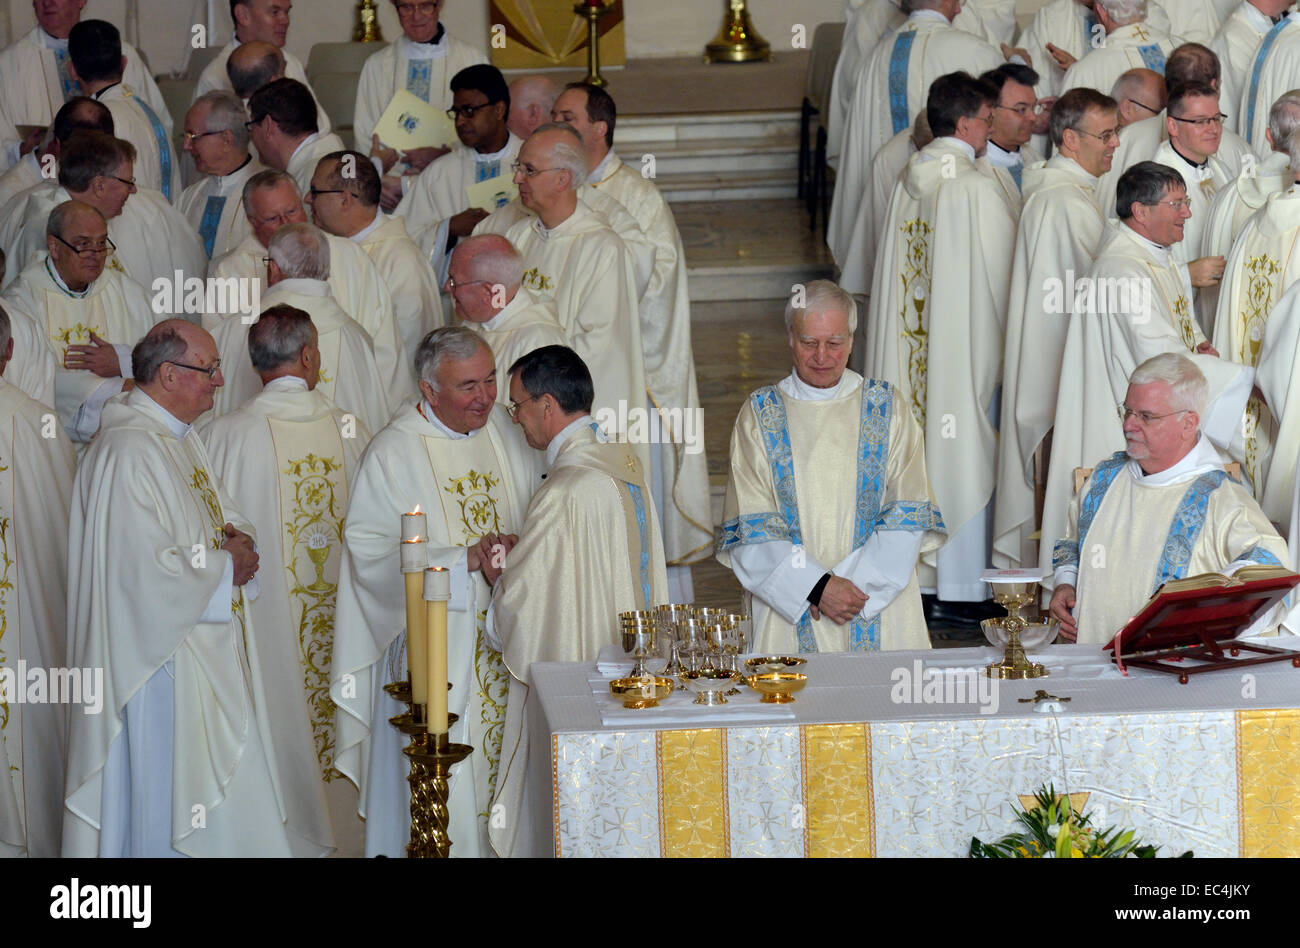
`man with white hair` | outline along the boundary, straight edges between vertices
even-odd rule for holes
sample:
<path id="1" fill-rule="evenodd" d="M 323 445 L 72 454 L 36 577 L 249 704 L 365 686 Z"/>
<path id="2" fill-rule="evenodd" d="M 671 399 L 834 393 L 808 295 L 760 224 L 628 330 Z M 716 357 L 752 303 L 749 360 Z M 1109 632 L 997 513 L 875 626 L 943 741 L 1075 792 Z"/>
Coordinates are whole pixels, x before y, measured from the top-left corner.
<path id="1" fill-rule="evenodd" d="M 1242 421 L 1255 370 L 1221 357 L 1205 338 L 1191 313 L 1192 285 L 1186 270 L 1172 259 L 1172 246 L 1180 240 L 1189 211 L 1184 181 L 1176 171 L 1158 163 L 1142 162 L 1125 172 L 1119 183 L 1119 225 L 1108 229 L 1094 264 L 1078 286 L 1078 295 L 1062 298 L 1072 312 L 1063 357 L 1043 515 L 1042 538 L 1065 536 L 1066 511 L 1073 490 L 1073 470 L 1121 447 L 1112 412 L 1123 396 L 1134 367 L 1159 353 L 1181 353 L 1192 361 L 1209 382 L 1210 406 L 1199 414 L 1205 435 L 1217 446 L 1243 461 Z M 1045 540 L 1040 550 L 1040 566 L 1048 567 L 1052 541 Z"/>
<path id="2" fill-rule="evenodd" d="M 618 417 L 620 401 L 626 410 L 646 405 L 646 388 L 634 260 L 626 244 L 577 192 L 590 172 L 580 136 L 571 126 L 555 123 L 541 126 L 520 149 L 514 179 L 519 188 L 518 204 L 507 205 L 480 223 L 474 233 L 499 233 L 498 217 L 518 217 L 503 233 L 525 260 L 524 285 L 540 298 L 553 301 L 569 343 L 588 366 L 594 378 L 596 409 L 610 409 Z M 650 469 L 649 445 L 634 445 L 646 469 Z"/>
<path id="3" fill-rule="evenodd" d="M 753 597 L 755 648 L 765 654 L 930 648 L 916 574 L 919 553 L 939 547 L 947 530 L 927 479 L 922 430 L 895 386 L 847 370 L 857 310 L 851 296 L 827 280 L 809 282 L 804 299 L 787 303 L 785 321 L 794 368 L 786 380 L 754 391 L 740 411 L 731 436 L 729 477 L 717 555 Z"/>
<path id="4" fill-rule="evenodd" d="M 875 154 L 891 137 L 908 127 L 927 100 L 932 82 L 941 75 L 962 69 L 976 76 L 1001 65 L 1004 56 L 988 43 L 956 27 L 953 22 L 961 6 L 960 0 L 903 0 L 908 20 L 882 39 L 858 75 L 844 125 L 841 153 L 829 219 L 827 242 L 838 264 L 843 266 L 855 219 L 870 182 L 865 178 Z"/>
<path id="5" fill-rule="evenodd" d="M 1144 361 L 1132 371 L 1120 410 L 1125 448 L 1098 464 L 1070 505 L 1066 530 L 1056 544 L 1052 562 L 1055 586 L 1050 607 L 1052 617 L 1060 621 L 1062 638 L 1096 646 L 1108 642 L 1166 581 L 1212 572 L 1230 574 L 1250 564 L 1284 565 L 1290 562 L 1286 545 L 1245 488 L 1233 480 L 1224 469 L 1217 450 L 1200 429 L 1209 401 L 1208 381 L 1188 356 L 1167 352 Z"/>
<path id="6" fill-rule="evenodd" d="M 1208 44 L 1219 58 L 1222 72 L 1220 89 L 1222 101 L 1228 114 L 1224 127 L 1238 133 L 1243 131 L 1240 110 L 1244 89 L 1250 84 L 1252 67 L 1261 44 L 1276 24 L 1287 19 L 1292 0 L 1240 0 Z"/>
<path id="7" fill-rule="evenodd" d="M 507 125 L 510 133 L 521 140 L 525 140 L 541 125 L 549 121 L 554 104 L 561 91 L 557 84 L 547 76 L 541 75 L 520 76 L 509 83 L 509 91 L 511 106 Z"/>
<path id="8" fill-rule="evenodd" d="M 192 156 L 200 178 L 184 190 L 176 206 L 199 234 L 209 259 L 218 259 L 232 250 L 252 232 L 240 202 L 245 182 L 264 167 L 249 153 L 250 137 L 246 125 L 247 115 L 242 103 L 234 93 L 217 90 L 199 97 L 186 113 L 184 124 L 184 150 Z"/>
<path id="9" fill-rule="evenodd" d="M 330 292 L 330 244 L 325 233 L 308 224 L 290 224 L 277 231 L 269 243 L 265 294 L 261 297 L 262 312 L 281 305 L 308 312 L 316 332 L 313 352 L 318 378 L 314 387 L 343 410 L 355 413 L 370 431 L 380 430 L 391 418 L 391 407 L 374 354 L 372 339 L 341 307 Z M 237 409 L 263 389 L 259 373 L 249 357 L 249 339 L 252 327 L 241 316 L 227 316 L 211 330 L 223 362 L 226 382 L 216 396 L 213 412 L 219 417 Z"/>
<path id="10" fill-rule="evenodd" d="M 248 605 L 252 626 L 260 632 L 249 647 L 268 702 L 258 711 L 267 723 L 266 743 L 279 783 L 287 824 L 295 834 L 341 856 L 361 856 L 363 828 L 357 816 L 355 791 L 334 768 L 334 706 L 328 696 L 338 580 L 343 556 L 343 517 L 370 429 L 344 405 L 336 405 L 323 390 L 325 333 L 318 333 L 314 316 L 283 301 L 268 306 L 248 332 L 242 362 L 250 363 L 262 387 L 254 397 L 201 430 L 214 472 L 262 539 L 259 548 L 260 595 Z M 274 256 L 310 226 L 296 224 L 277 233 L 270 249 Z M 353 334 L 364 338 L 364 331 L 352 324 Z M 326 246 L 317 232 L 316 250 Z"/>
<path id="11" fill-rule="evenodd" d="M 498 379 L 508 378 L 509 367 L 527 352 L 550 345 L 567 345 L 568 341 L 560 324 L 553 301 L 539 298 L 522 285 L 525 264 L 518 252 L 504 237 L 494 234 L 469 236 L 458 243 L 449 263 L 449 276 L 444 287 L 454 302 L 456 315 L 483 338 L 494 354 Z M 508 386 L 498 385 L 497 401 L 504 406 L 509 402 Z"/>
<path id="12" fill-rule="evenodd" d="M 538 455 L 523 443 L 498 399 L 494 356 L 479 336 L 464 327 L 445 327 L 429 333 L 415 354 L 422 398 L 399 407 L 389 425 L 373 437 L 351 489 L 345 531 L 346 550 L 336 609 L 330 698 L 337 704 L 335 766 L 360 789 L 360 813 L 366 821 L 366 855 L 401 856 L 409 834 L 409 764 L 401 752 L 402 736 L 386 722 L 403 709 L 383 690 L 386 683 L 406 678 L 404 592 L 399 553 L 402 513 L 419 510 L 427 519 L 426 566 L 450 568 L 452 596 L 448 613 L 449 710 L 459 715 L 450 740 L 471 744 L 475 754 L 452 773 L 449 801 L 455 856 L 488 855 L 488 818 L 495 789 L 508 676 L 497 653 L 486 646 L 483 618 L 491 595 L 478 545 L 486 535 L 518 534 L 540 471 Z"/>
<path id="13" fill-rule="evenodd" d="M 1094 0 L 1094 15 L 1105 33 L 1104 41 L 1067 70 L 1061 82 L 1061 92 L 1080 87 L 1109 90 L 1122 73 L 1132 68 L 1143 67 L 1163 74 L 1166 60 L 1177 44 L 1170 36 L 1153 28 L 1148 22 L 1148 0 Z"/>
<path id="14" fill-rule="evenodd" d="M 886 236 L 877 256 L 864 356 L 865 375 L 891 383 L 898 398 L 925 432 L 926 467 L 951 539 L 934 557 L 927 556 L 921 576 L 922 588 L 946 602 L 983 602 L 988 590 L 979 577 L 989 563 L 990 518 L 986 513 L 994 494 L 997 456 L 997 392 L 1002 376 L 1003 334 L 1017 224 L 997 179 L 983 170 L 979 158 L 986 145 L 996 94 L 986 83 L 960 72 L 935 79 L 926 104 L 934 140 L 911 159 L 893 194 L 882 232 Z"/>
<path id="15" fill-rule="evenodd" d="M 1016 568 L 1036 562 L 1036 487 L 1046 476 L 1042 447 L 1053 423 L 1068 322 L 1063 306 L 1052 306 L 1046 289 L 1067 282 L 1072 295 L 1074 277 L 1090 270 L 1107 218 L 1096 204 L 1095 189 L 1099 175 L 1109 167 L 1119 139 L 1117 103 L 1108 96 L 1091 89 L 1071 89 L 1053 105 L 1049 130 L 1055 154 L 1045 164 L 1025 169 L 1023 207 L 1016 236 L 1006 325 L 992 562 L 999 568 Z"/>
<path id="16" fill-rule="evenodd" d="M 401 404 L 414 390 L 414 383 L 395 319 L 393 301 L 375 266 L 363 249 L 350 239 L 331 236 L 326 237 L 330 248 L 329 286 L 332 297 L 372 338 L 377 366 L 391 405 Z M 284 172 L 267 169 L 254 174 L 244 185 L 242 204 L 252 231 L 233 251 L 209 266 L 209 278 L 226 280 L 234 278 L 266 281 L 266 250 L 274 233 L 283 225 L 307 222 L 307 215 L 293 178 Z M 223 317 L 205 313 L 202 324 L 212 333 Z"/>
<path id="17" fill-rule="evenodd" d="M 4 584 L 0 586 L 0 610 L 5 630 L 4 666 L 20 689 L 25 683 L 19 665 L 52 670 L 66 667 L 67 531 L 76 455 L 62 427 L 50 421 L 50 408 L 28 396 L 8 379 L 7 368 L 14 349 L 9 312 L 0 306 L 0 445 L 0 543 L 4 552 Z M 27 703 L 11 691 L 0 724 L 0 765 L 6 778 L 0 781 L 0 856 L 57 857 L 60 846 L 67 716 L 93 710 L 89 703 L 81 707 L 58 701 Z"/>

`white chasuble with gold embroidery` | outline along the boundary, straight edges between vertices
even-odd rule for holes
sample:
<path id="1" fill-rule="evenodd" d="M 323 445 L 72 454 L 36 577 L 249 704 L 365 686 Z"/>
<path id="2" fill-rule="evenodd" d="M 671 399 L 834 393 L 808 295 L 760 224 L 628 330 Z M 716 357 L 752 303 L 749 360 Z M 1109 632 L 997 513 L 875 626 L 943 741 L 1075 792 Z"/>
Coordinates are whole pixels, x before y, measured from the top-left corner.
<path id="1" fill-rule="evenodd" d="M 219 549 L 225 521 L 247 532 L 252 530 L 216 478 L 198 434 L 167 414 L 139 388 L 105 406 L 101 431 L 82 460 L 74 488 L 69 541 L 69 665 L 104 669 L 104 710 L 100 715 L 71 715 L 63 855 L 78 856 L 182 853 L 194 856 L 321 854 L 321 850 L 287 834 L 282 798 L 265 750 L 267 722 L 255 712 L 262 698 L 251 687 L 246 651 L 256 635 L 243 602 L 254 588 L 229 585 L 230 555 Z M 142 720 L 139 699 L 159 689 L 172 696 Z M 157 740 L 139 746 L 140 729 L 166 728 Z M 165 793 L 164 799 L 140 800 L 144 789 Z"/>
<path id="2" fill-rule="evenodd" d="M 353 796 L 330 793 L 328 783 L 342 778 L 334 766 L 334 707 L 329 691 L 338 580 L 343 554 L 343 529 L 350 488 L 370 432 L 317 389 L 308 392 L 305 381 L 286 376 L 275 380 L 238 410 L 216 420 L 202 432 L 215 472 L 258 531 L 260 595 L 248 605 L 257 634 L 250 643 L 250 663 L 258 693 L 266 696 L 260 709 L 273 723 L 269 736 L 272 762 L 279 776 L 289 828 L 327 850 L 345 845 L 348 835 L 359 841 L 361 833 Z"/>
<path id="3" fill-rule="evenodd" d="M 404 586 L 399 559 L 402 514 L 419 508 L 428 522 L 428 565 L 452 568 L 452 595 L 448 616 L 449 710 L 461 717 L 451 730 L 451 740 L 474 745 L 474 755 L 452 773 L 450 802 L 452 855 L 466 857 L 487 854 L 487 824 L 504 712 L 506 677 L 498 656 L 484 645 L 483 624 L 490 593 L 481 573 L 466 570 L 466 547 L 487 533 L 519 533 L 533 485 L 539 483 L 539 459 L 501 409 L 494 410 L 487 424 L 467 438 L 453 438 L 445 429 L 426 420 L 427 405 L 410 404 L 400 408 L 388 426 L 371 440 L 352 489 L 345 531 L 346 552 L 338 596 L 330 695 L 337 705 L 335 766 L 360 789 L 360 811 L 366 822 L 366 855 L 402 855 L 409 836 L 408 759 L 400 752 L 405 739 L 387 721 L 405 709 L 382 690 L 387 683 L 406 679 Z"/>
<path id="4" fill-rule="evenodd" d="M 78 704 L 53 699 L 31 702 L 27 680 L 20 672 L 66 668 L 67 523 L 76 463 L 73 448 L 46 408 L 0 378 L 0 664 L 6 685 L 0 696 L 0 856 L 58 857 L 61 832 L 67 717 L 94 712 L 94 697 L 83 690 Z"/>
<path id="5" fill-rule="evenodd" d="M 1074 300 L 1063 358 L 1043 516 L 1039 561 L 1042 568 L 1050 568 L 1053 545 L 1065 535 L 1067 509 L 1074 490 L 1074 468 L 1091 465 L 1125 446 L 1117 406 L 1125 399 L 1130 375 L 1139 364 L 1156 355 L 1169 352 L 1184 354 L 1204 373 L 1209 384 L 1210 406 L 1201 420 L 1203 433 L 1224 451 L 1240 452 L 1243 414 L 1254 371 L 1226 359 L 1194 351 L 1205 339 L 1190 310 L 1192 291 L 1184 269 L 1171 261 L 1169 251 L 1146 240 L 1126 225 L 1112 222 L 1104 235 L 1098 257 Z"/>

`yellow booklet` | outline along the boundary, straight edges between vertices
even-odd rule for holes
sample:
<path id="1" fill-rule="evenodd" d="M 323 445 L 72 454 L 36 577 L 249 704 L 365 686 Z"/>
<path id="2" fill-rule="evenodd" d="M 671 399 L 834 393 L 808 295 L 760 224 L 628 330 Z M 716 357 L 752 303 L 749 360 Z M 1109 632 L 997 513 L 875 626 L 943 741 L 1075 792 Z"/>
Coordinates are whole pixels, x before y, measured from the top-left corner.
<path id="1" fill-rule="evenodd" d="M 518 188 L 510 174 L 504 174 L 467 186 L 466 190 L 469 201 L 469 207 L 484 209 L 490 213 L 508 204 L 518 196 Z"/>
<path id="2" fill-rule="evenodd" d="M 396 93 L 376 125 L 375 132 L 384 145 L 402 151 L 426 147 L 454 147 L 458 142 L 454 124 L 445 111 L 436 108 L 403 88 Z"/>

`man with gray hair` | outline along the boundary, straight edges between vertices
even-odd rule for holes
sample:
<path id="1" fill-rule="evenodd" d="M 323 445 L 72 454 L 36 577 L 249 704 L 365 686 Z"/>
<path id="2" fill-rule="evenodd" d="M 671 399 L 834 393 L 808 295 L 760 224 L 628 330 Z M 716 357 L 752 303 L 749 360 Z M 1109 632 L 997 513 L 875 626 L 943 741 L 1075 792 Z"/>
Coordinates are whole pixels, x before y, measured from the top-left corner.
<path id="1" fill-rule="evenodd" d="M 1148 22 L 1148 0 L 1096 0 L 1093 7 L 1095 18 L 1105 33 L 1104 42 L 1093 48 L 1081 59 L 1068 68 L 1061 82 L 1061 93 L 1076 88 L 1110 89 L 1122 73 L 1132 68 L 1143 67 L 1163 74 L 1166 60 L 1177 44 L 1169 35 Z"/>
<path id="2" fill-rule="evenodd" d="M 527 352 L 549 345 L 567 345 L 567 339 L 559 323 L 553 301 L 540 299 L 522 285 L 524 270 L 523 260 L 508 240 L 498 234 L 482 234 L 468 237 L 457 244 L 449 263 L 449 276 L 444 288 L 453 301 L 456 315 L 483 338 L 494 354 L 498 379 L 507 379 L 509 367 Z M 504 406 L 509 402 L 508 386 L 498 384 L 497 401 Z"/>
<path id="3" fill-rule="evenodd" d="M 315 360 L 319 378 L 314 387 L 342 410 L 355 413 L 371 432 L 386 425 L 393 412 L 374 355 L 373 343 L 363 328 L 346 314 L 332 294 L 328 280 L 330 273 L 330 244 L 325 233 L 308 224 L 290 224 L 277 231 L 268 244 L 267 289 L 261 300 L 262 312 L 284 305 L 309 313 L 313 325 Z M 260 371 L 249 355 L 253 329 L 242 318 L 233 316 L 224 318 L 212 331 L 226 370 L 226 383 L 216 396 L 214 414 L 219 417 L 237 409 L 263 389 Z"/>
<path id="4" fill-rule="evenodd" d="M 464 327 L 446 327 L 427 334 L 415 356 L 422 398 L 399 407 L 390 423 L 372 439 L 352 488 L 345 530 L 346 555 L 340 580 L 330 694 L 337 707 L 335 767 L 360 790 L 360 813 L 366 821 L 366 855 L 401 856 L 409 834 L 409 767 L 401 751 L 402 736 L 386 722 L 402 709 L 383 689 L 404 666 L 405 626 L 400 513 L 419 510 L 424 516 L 420 548 L 425 555 L 413 568 L 442 567 L 451 571 L 448 635 L 449 710 L 459 715 L 450 739 L 475 746 L 475 754 L 451 777 L 451 833 L 457 856 L 488 855 L 488 815 L 495 785 L 508 676 L 497 653 L 486 647 L 482 618 L 491 597 L 478 544 L 487 535 L 518 535 L 541 469 L 538 454 L 527 447 L 497 399 L 496 368 L 492 353 L 479 336 Z"/>
<path id="5" fill-rule="evenodd" d="M 285 76 L 286 64 L 284 52 L 273 44 L 259 41 L 252 41 L 238 45 L 227 60 L 226 72 L 234 94 L 246 105 L 248 100 L 259 88 Z"/>
<path id="6" fill-rule="evenodd" d="M 509 132 L 522 141 L 530 137 L 539 126 L 550 120 L 552 108 L 561 91 L 553 80 L 543 75 L 520 76 L 509 83 L 511 106 L 507 124 Z"/>
<path id="7" fill-rule="evenodd" d="M 1185 268 L 1175 262 L 1171 248 L 1180 240 L 1189 212 L 1184 181 L 1177 171 L 1155 162 L 1142 162 L 1127 170 L 1119 181 L 1117 208 L 1121 223 L 1107 232 L 1092 267 L 1061 302 L 1071 314 L 1063 357 L 1043 515 L 1042 538 L 1065 536 L 1065 518 L 1073 487 L 1073 470 L 1122 447 L 1113 417 L 1114 405 L 1122 400 L 1134 367 L 1160 353 L 1180 353 L 1191 360 L 1209 383 L 1210 406 L 1200 414 L 1201 429 L 1209 440 L 1245 464 L 1247 477 L 1254 477 L 1243 439 L 1243 413 L 1253 385 L 1254 369 L 1222 358 L 1201 332 L 1191 309 L 1192 287 Z M 1050 566 L 1050 539 L 1040 548 L 1040 567 Z"/>
<path id="8" fill-rule="evenodd" d="M 578 191 L 590 173 L 580 134 L 570 126 L 557 122 L 541 126 L 520 148 L 514 179 L 519 188 L 519 200 L 496 211 L 477 226 L 474 233 L 502 233 L 521 255 L 526 268 L 523 285 L 540 298 L 553 301 L 569 343 L 594 374 L 596 412 L 607 408 L 617 417 L 628 418 L 630 409 L 645 410 L 647 395 L 638 302 L 640 296 L 634 252 Z M 634 445 L 647 470 L 651 469 L 649 444 Z"/>
<path id="9" fill-rule="evenodd" d="M 192 156 L 200 178 L 183 191 L 176 206 L 199 234 L 208 259 L 217 259 L 231 251 L 252 232 L 240 203 L 244 184 L 264 167 L 250 153 L 246 110 L 236 95 L 223 91 L 213 91 L 202 96 L 189 108 L 184 121 L 183 149 Z"/>
<path id="10" fill-rule="evenodd" d="M 51 210 L 46 223 L 46 250 L 29 265 L 8 288 L 4 298 L 36 321 L 44 348 L 57 360 L 53 403 L 73 442 L 88 443 L 99 427 L 100 413 L 107 399 L 131 387 L 130 350 L 157 320 L 143 287 L 106 263 L 110 250 L 106 221 L 95 207 L 70 200 Z"/>
<path id="11" fill-rule="evenodd" d="M 337 587 L 343 554 L 343 519 L 361 456 L 370 437 L 368 425 L 329 398 L 324 389 L 330 377 L 322 358 L 331 344 L 307 311 L 281 301 L 268 307 L 249 331 L 244 362 L 251 362 L 263 388 L 235 411 L 217 419 L 201 431 L 216 474 L 266 542 L 260 551 L 261 593 L 248 607 L 254 629 L 283 634 L 255 636 L 256 661 L 269 703 L 259 709 L 275 724 L 266 738 L 285 804 L 287 824 L 295 835 L 342 856 L 361 856 L 363 828 L 357 814 L 357 793 L 334 767 L 334 709 L 328 695 Z M 281 256 L 285 242 L 315 229 L 294 224 L 272 238 L 271 257 Z M 364 331 L 352 324 L 353 334 L 364 338 Z M 368 341 L 349 343 L 368 349 Z"/>
<path id="12" fill-rule="evenodd" d="M 927 478 L 922 429 L 892 384 L 863 377 L 846 368 L 856 326 L 856 307 L 850 295 L 829 281 L 817 280 L 787 304 L 785 318 L 794 371 L 777 385 L 756 389 L 739 413 L 731 438 L 729 477 L 717 555 L 753 597 L 754 648 L 765 653 L 865 651 L 930 648 L 916 574 L 918 555 L 939 548 L 947 532 Z"/>
<path id="13" fill-rule="evenodd" d="M 10 359 L 14 350 L 10 314 L 0 306 L 0 435 L 0 524 L 4 524 L 5 588 L 0 590 L 0 611 L 5 612 L 5 668 L 21 684 L 19 658 L 30 668 L 66 668 L 67 530 L 76 456 L 67 437 L 47 406 L 31 398 L 9 380 Z M 54 858 L 59 855 L 68 703 L 55 700 L 37 703 L 22 702 L 11 691 L 0 724 L 0 766 L 10 779 L 0 780 L 0 855 Z"/>
<path id="14" fill-rule="evenodd" d="M 156 325 L 132 351 L 135 389 L 105 408 L 103 429 L 83 459 L 74 487 L 69 544 L 69 666 L 104 669 L 103 714 L 70 714 L 62 855 L 76 857 L 272 856 L 323 855 L 326 849 L 287 833 L 266 737 L 280 723 L 266 718 L 267 682 L 248 671 L 261 635 L 283 636 L 284 629 L 258 629 L 249 618 L 248 603 L 257 597 L 259 560 L 251 525 L 233 504 L 194 427 L 223 380 L 215 343 L 204 330 L 178 318 Z M 198 800 L 204 819 L 194 820 Z"/>
<path id="15" fill-rule="evenodd" d="M 1166 581 L 1207 573 L 1230 574 L 1250 564 L 1290 565 L 1286 545 L 1247 490 L 1225 472 L 1218 452 L 1201 430 L 1209 401 L 1210 385 L 1192 360 L 1178 353 L 1165 353 L 1145 360 L 1132 371 L 1119 411 L 1126 448 L 1098 464 L 1071 503 L 1063 537 L 1056 542 L 1052 563 L 1055 586 L 1050 609 L 1065 639 L 1098 646 L 1110 640 Z"/>

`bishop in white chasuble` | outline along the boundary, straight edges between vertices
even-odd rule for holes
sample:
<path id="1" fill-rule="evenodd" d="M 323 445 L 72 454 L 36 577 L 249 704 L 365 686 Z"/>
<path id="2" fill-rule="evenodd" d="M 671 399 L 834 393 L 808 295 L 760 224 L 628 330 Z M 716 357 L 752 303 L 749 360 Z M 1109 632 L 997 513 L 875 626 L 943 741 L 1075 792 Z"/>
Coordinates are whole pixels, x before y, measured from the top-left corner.
<path id="1" fill-rule="evenodd" d="M 323 848 L 286 830 L 283 795 L 268 761 L 266 734 L 274 724 L 259 714 L 263 699 L 250 675 L 247 654 L 256 651 L 256 635 L 244 598 L 255 596 L 257 562 L 247 520 L 235 509 L 191 424 L 210 404 L 212 390 L 220 384 L 215 346 L 205 332 L 181 320 L 168 320 L 140 344 L 142 385 L 107 407 L 101 432 L 82 460 L 74 487 L 69 544 L 69 665 L 105 669 L 103 714 L 71 716 L 63 847 L 66 856 L 278 856 L 323 854 Z"/>
<path id="2" fill-rule="evenodd" d="M 357 815 L 356 795 L 335 767 L 335 707 L 329 695 L 337 591 L 343 554 L 344 517 L 362 453 L 371 435 L 365 425 L 330 400 L 309 376 L 316 373 L 301 368 L 301 349 L 290 362 L 270 371 L 265 388 L 236 411 L 212 422 L 202 433 L 215 471 L 262 538 L 259 548 L 260 595 L 248 607 L 257 635 L 249 660 L 258 693 L 266 696 L 258 711 L 273 723 L 268 732 L 269 757 L 280 781 L 287 823 L 296 833 L 342 855 L 360 856 L 364 829 Z M 253 336 L 256 346 L 274 345 L 276 333 L 288 340 L 298 330 L 267 325 Z"/>
<path id="3" fill-rule="evenodd" d="M 27 396 L 4 378 L 0 378 L 0 664 L 7 679 L 5 692 L 0 697 L 0 853 L 7 856 L 56 857 L 60 853 L 67 717 L 94 713 L 94 696 L 81 692 L 80 703 L 22 701 L 28 682 L 20 670 L 68 668 L 66 648 L 67 526 L 76 463 L 75 452 L 48 407 Z M 6 324 L 0 316 L 0 373 L 6 373 Z"/>
<path id="4" fill-rule="evenodd" d="M 402 856 L 409 834 L 409 764 L 401 752 L 404 737 L 387 723 L 403 710 L 382 688 L 391 681 L 406 680 L 404 587 L 399 555 L 402 513 L 418 510 L 426 514 L 428 565 L 452 569 L 452 601 L 448 604 L 449 711 L 460 716 L 450 739 L 475 747 L 474 755 L 452 773 L 449 804 L 453 855 L 466 857 L 488 854 L 487 825 L 497 782 L 508 679 L 498 653 L 483 638 L 490 591 L 471 549 L 486 535 L 519 532 L 533 486 L 539 482 L 537 455 L 523 444 L 486 382 L 494 367 L 490 354 L 467 329 L 443 329 L 433 335 L 439 348 L 448 345 L 444 334 L 465 334 L 469 356 L 444 358 L 439 393 L 429 389 L 424 400 L 401 407 L 385 429 L 376 434 L 364 456 L 352 491 L 345 528 L 345 556 L 338 595 L 330 694 L 337 707 L 335 767 L 360 789 L 360 815 L 366 820 L 366 855 Z M 469 410 L 448 404 L 463 378 L 476 383 Z M 435 343 L 421 350 L 428 366 Z"/>
<path id="5" fill-rule="evenodd" d="M 1071 129 L 1065 155 L 1059 151 L 1047 162 L 1025 169 L 1025 204 L 1017 231 L 1007 315 L 994 525 L 993 564 L 998 568 L 1018 568 L 1036 561 L 1035 456 L 1053 424 L 1069 317 L 1064 302 L 1073 296 L 1075 279 L 1090 271 L 1106 220 L 1094 201 L 1097 178 L 1070 155 L 1085 149 L 1089 163 L 1105 158 L 1103 143 Z M 1115 128 L 1115 109 L 1089 108 L 1080 123 L 1086 130 Z"/>
<path id="6" fill-rule="evenodd" d="M 1003 328 L 1017 225 L 996 182 L 976 165 L 974 144 L 987 129 L 976 118 L 960 117 L 957 133 L 971 136 L 967 141 L 949 134 L 935 139 L 911 160 L 893 195 L 876 266 L 864 364 L 866 376 L 891 383 L 898 403 L 906 405 L 925 432 L 926 469 L 950 536 L 961 542 L 938 554 L 938 595 L 944 599 L 982 601 L 987 591 L 977 576 L 987 566 L 988 526 L 985 511 L 993 499 L 997 462 L 995 395 L 1002 378 Z M 921 578 L 922 587 L 935 586 L 928 571 Z M 927 554 L 926 565 L 935 566 L 935 554 Z"/>

